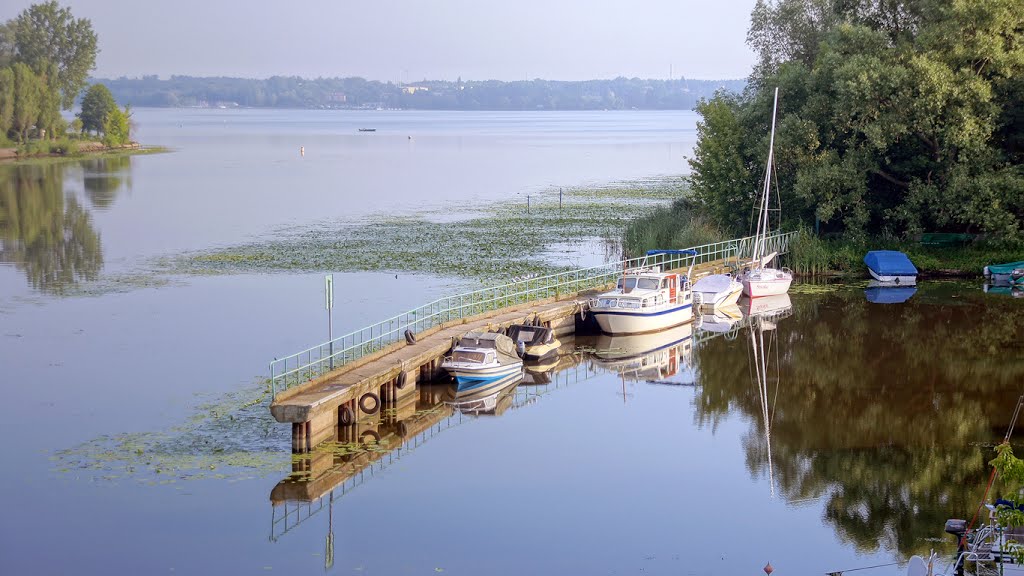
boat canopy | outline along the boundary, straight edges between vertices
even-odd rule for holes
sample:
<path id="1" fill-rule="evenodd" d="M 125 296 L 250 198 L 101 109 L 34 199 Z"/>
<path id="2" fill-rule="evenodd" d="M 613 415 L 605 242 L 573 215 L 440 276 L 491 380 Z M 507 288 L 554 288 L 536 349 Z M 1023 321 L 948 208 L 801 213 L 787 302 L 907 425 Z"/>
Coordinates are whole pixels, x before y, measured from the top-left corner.
<path id="1" fill-rule="evenodd" d="M 864 263 L 877 274 L 881 276 L 908 276 L 917 275 L 918 271 L 907 256 L 903 252 L 886 250 L 870 251 L 864 258 Z"/>
<path id="2" fill-rule="evenodd" d="M 1019 261 L 1017 262 L 998 264 L 993 264 L 986 267 L 987 274 L 1004 274 L 1008 275 L 1013 273 L 1015 270 L 1024 269 L 1024 261 Z"/>
<path id="3" fill-rule="evenodd" d="M 733 280 L 729 275 L 723 274 L 714 274 L 702 278 L 693 284 L 692 290 L 695 292 L 710 293 L 718 293 L 728 291 L 732 288 Z"/>
<path id="4" fill-rule="evenodd" d="M 690 249 L 684 250 L 648 250 L 645 254 L 649 256 L 660 254 L 681 255 L 688 255 L 693 256 L 697 255 L 696 250 Z"/>
<path id="5" fill-rule="evenodd" d="M 511 338 L 503 334 L 484 332 L 469 332 L 460 339 L 459 343 L 459 347 L 472 348 L 489 348 L 494 349 L 503 354 L 515 356 L 515 345 Z"/>
<path id="6" fill-rule="evenodd" d="M 541 326 L 523 325 L 513 325 L 508 327 L 508 336 L 513 340 L 517 342 L 521 341 L 528 345 L 538 345 L 550 343 L 554 340 L 553 331 L 549 328 Z"/>
<path id="7" fill-rule="evenodd" d="M 879 304 L 891 304 L 907 302 L 916 292 L 916 287 L 910 286 L 876 286 L 865 289 L 865 296 L 868 302 Z"/>

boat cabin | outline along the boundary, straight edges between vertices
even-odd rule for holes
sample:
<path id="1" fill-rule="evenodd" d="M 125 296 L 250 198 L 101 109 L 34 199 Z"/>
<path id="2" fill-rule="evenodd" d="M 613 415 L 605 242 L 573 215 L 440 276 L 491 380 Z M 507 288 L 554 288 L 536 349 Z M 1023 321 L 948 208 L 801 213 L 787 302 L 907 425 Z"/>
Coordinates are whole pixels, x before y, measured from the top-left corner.
<path id="1" fill-rule="evenodd" d="M 650 270 L 627 271 L 618 281 L 616 290 L 602 295 L 597 299 L 597 308 L 615 308 L 639 310 L 658 307 L 663 305 L 684 303 L 690 299 L 689 287 L 686 275 L 674 273 L 661 273 L 656 269 Z"/>

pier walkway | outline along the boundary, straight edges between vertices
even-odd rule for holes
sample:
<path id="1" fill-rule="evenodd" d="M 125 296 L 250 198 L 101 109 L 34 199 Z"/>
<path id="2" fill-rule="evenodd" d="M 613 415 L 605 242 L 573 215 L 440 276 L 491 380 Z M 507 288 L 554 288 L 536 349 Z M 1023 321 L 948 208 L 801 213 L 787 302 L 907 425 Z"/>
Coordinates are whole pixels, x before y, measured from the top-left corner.
<path id="1" fill-rule="evenodd" d="M 589 298 L 611 287 L 623 270 L 639 266 L 659 266 L 664 270 L 685 270 L 691 263 L 690 257 L 676 254 L 660 254 L 520 281 L 442 299 L 295 354 L 272 361 L 270 367 L 274 398 L 269 410 L 277 421 L 293 425 L 293 449 L 304 452 L 335 435 L 338 426 L 354 425 L 360 418 L 371 416 L 415 393 L 417 382 L 431 381 L 441 374 L 440 364 L 455 340 L 471 330 L 492 330 L 518 323 L 539 322 L 561 334 L 575 332 L 577 319 L 586 314 Z M 693 248 L 694 277 L 719 271 L 752 251 L 753 236 Z M 793 232 L 769 236 L 767 250 L 785 254 Z"/>

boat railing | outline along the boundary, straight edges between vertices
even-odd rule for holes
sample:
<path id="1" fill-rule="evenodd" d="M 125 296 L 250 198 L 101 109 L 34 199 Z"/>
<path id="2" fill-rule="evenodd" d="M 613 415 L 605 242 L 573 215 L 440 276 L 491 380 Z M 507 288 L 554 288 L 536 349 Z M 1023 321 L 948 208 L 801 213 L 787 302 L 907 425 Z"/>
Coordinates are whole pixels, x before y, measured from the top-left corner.
<path id="1" fill-rule="evenodd" d="M 750 254 L 756 237 L 750 236 L 692 247 L 696 255 L 666 253 L 612 262 L 597 266 L 533 277 L 452 296 L 444 297 L 419 307 L 284 357 L 276 358 L 270 363 L 270 379 L 273 394 L 314 379 L 326 373 L 404 340 L 412 341 L 417 333 L 452 322 L 513 306 L 550 298 L 573 296 L 585 290 L 597 288 L 613 283 L 624 271 L 641 265 L 660 266 L 663 271 L 721 260 L 739 259 L 740 254 Z M 781 254 L 786 252 L 794 233 L 775 233 L 762 240 L 772 249 Z"/>

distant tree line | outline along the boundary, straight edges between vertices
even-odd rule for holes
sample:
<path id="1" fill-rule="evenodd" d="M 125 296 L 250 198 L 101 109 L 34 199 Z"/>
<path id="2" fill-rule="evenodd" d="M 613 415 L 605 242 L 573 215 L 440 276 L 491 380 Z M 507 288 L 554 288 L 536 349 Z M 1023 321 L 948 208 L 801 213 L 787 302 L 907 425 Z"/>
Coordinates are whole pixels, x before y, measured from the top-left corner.
<path id="1" fill-rule="evenodd" d="M 608 80 L 566 81 L 535 80 L 525 81 L 425 81 L 407 84 L 374 81 L 356 77 L 307 79 L 277 76 L 266 79 L 174 76 L 164 80 L 154 76 L 103 80 L 118 101 L 137 106 L 165 107 L 224 106 L 303 108 L 391 108 L 443 110 L 589 110 L 612 109 L 692 109 L 700 99 L 712 96 L 718 90 L 741 91 L 745 84 L 745 80 L 659 80 L 622 77 Z"/>

